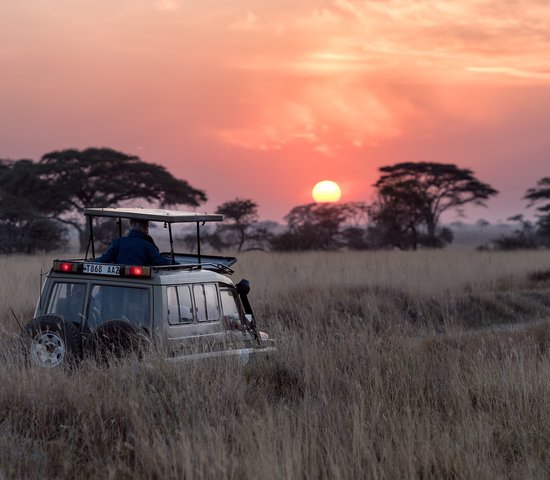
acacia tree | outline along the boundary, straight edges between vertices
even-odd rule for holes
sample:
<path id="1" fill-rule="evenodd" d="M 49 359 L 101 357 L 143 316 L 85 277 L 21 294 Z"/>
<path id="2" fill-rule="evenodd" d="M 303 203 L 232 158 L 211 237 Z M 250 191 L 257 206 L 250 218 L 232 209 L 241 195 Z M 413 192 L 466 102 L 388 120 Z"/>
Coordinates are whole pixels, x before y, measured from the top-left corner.
<path id="1" fill-rule="evenodd" d="M 253 226 L 258 220 L 258 206 L 253 200 L 236 198 L 234 200 L 228 201 L 217 207 L 216 213 L 224 215 L 224 223 L 217 228 L 216 234 L 221 237 L 224 244 L 228 246 L 237 246 L 237 250 L 241 251 L 247 239 L 252 236 L 251 231 Z"/>
<path id="2" fill-rule="evenodd" d="M 268 221 L 258 222 L 258 205 L 253 200 L 236 198 L 218 206 L 215 212 L 224 215 L 224 222 L 204 228 L 201 234 L 202 241 L 207 243 L 216 251 L 232 248 L 242 251 L 244 247 L 263 249 L 269 244 L 270 239 L 273 235 L 272 230 L 278 224 Z M 196 233 L 184 233 L 181 238 L 188 248 L 193 249 L 196 245 Z"/>
<path id="3" fill-rule="evenodd" d="M 401 188 L 399 194 L 395 191 L 390 194 L 379 194 L 375 201 L 369 206 L 369 216 L 372 223 L 369 227 L 369 238 L 375 247 L 382 247 L 390 245 L 403 249 L 417 248 L 421 235 L 420 226 L 422 222 L 422 206 L 419 201 L 419 197 L 414 191 Z"/>
<path id="4" fill-rule="evenodd" d="M 370 216 L 376 227 L 386 233 L 386 241 L 397 246 L 416 249 L 419 244 L 434 247 L 439 247 L 452 240 L 452 233 L 447 229 L 438 228 L 442 213 L 451 210 L 457 210 L 461 213 L 463 205 L 470 204 L 485 206 L 484 201 L 499 193 L 489 185 L 478 180 L 469 169 L 460 168 L 453 164 L 446 164 L 426 162 L 407 162 L 379 168 L 382 174 L 374 186 L 377 190 L 377 197 L 370 210 Z"/>
<path id="5" fill-rule="evenodd" d="M 367 207 L 362 202 L 349 202 L 347 203 L 312 203 L 295 207 L 284 217 L 287 222 L 288 230 L 282 234 L 272 239 L 272 247 L 278 250 L 333 250 L 346 246 L 352 241 L 354 249 L 361 245 L 365 248 L 358 223 L 364 216 Z"/>
<path id="6" fill-rule="evenodd" d="M 49 200 L 41 207 L 48 210 L 50 217 L 75 228 L 78 232 L 81 250 L 85 250 L 89 232 L 87 223 L 82 220 L 82 210 L 86 207 L 104 207 L 120 205 L 126 202 L 140 200 L 157 204 L 161 206 L 182 204 L 192 206 L 197 206 L 208 199 L 203 191 L 193 188 L 187 181 L 174 178 L 163 166 L 144 162 L 138 157 L 107 148 L 89 148 L 84 150 L 68 149 L 45 154 L 35 166 L 34 173 L 43 186 L 42 195 L 46 194 Z"/>
<path id="7" fill-rule="evenodd" d="M 46 197 L 40 197 L 43 191 L 41 183 L 32 174 L 34 166 L 32 160 L 19 160 L 17 161 L 0 161 L 0 252 L 5 253 L 23 252 L 28 253 L 50 251 L 60 248 L 65 241 L 65 229 L 61 224 L 44 216 L 39 207 L 48 201 Z"/>
<path id="8" fill-rule="evenodd" d="M 539 205 L 536 210 L 539 212 L 537 224 L 538 230 L 538 234 L 544 243 L 549 243 L 550 239 L 550 177 L 544 177 L 538 181 L 536 187 L 528 189 L 523 199 L 529 200 L 528 206 Z"/>

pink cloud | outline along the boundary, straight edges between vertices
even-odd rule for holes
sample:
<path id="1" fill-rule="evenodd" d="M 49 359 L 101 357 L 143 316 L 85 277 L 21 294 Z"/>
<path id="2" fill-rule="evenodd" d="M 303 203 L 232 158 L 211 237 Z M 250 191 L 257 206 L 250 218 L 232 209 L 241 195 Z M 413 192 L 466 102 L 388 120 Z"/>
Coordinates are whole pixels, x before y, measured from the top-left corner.
<path id="1" fill-rule="evenodd" d="M 4 156 L 38 156 L 54 148 L 104 145 L 136 151 L 146 160 L 162 162 L 184 177 L 222 197 L 239 187 L 279 205 L 269 194 L 271 182 L 288 184 L 288 205 L 297 200 L 293 192 L 307 192 L 299 199 L 307 199 L 316 172 L 350 186 L 356 198 L 362 198 L 376 174 L 377 165 L 400 160 L 466 160 L 486 173 L 493 169 L 495 178 L 513 171 L 509 164 L 503 174 L 497 161 L 512 162 L 512 148 L 498 148 L 512 138 L 519 157 L 523 156 L 538 173 L 544 167 L 541 154 L 550 148 L 542 127 L 550 121 L 545 108 L 549 86 L 550 4 L 542 1 L 445 0 L 333 1 L 252 0 L 220 1 L 134 0 L 79 2 L 60 0 L 50 4 L 39 2 L 3 2 L 0 8 L 3 27 L 0 33 L 0 142 Z M 233 177 L 231 162 L 246 161 L 247 173 Z M 212 171 L 221 172 L 222 181 L 213 178 Z M 292 183 L 287 182 L 288 170 L 293 169 Z"/>

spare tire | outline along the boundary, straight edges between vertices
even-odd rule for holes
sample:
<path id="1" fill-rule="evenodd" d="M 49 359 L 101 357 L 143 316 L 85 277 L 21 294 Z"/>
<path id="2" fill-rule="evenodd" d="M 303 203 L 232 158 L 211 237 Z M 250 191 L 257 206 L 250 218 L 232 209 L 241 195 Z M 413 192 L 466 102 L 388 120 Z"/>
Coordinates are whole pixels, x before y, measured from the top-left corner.
<path id="1" fill-rule="evenodd" d="M 34 319 L 26 325 L 21 333 L 21 337 L 23 348 L 23 352 L 26 358 L 31 364 L 46 368 L 54 368 L 73 364 L 79 361 L 82 357 L 83 347 L 80 333 L 77 327 L 71 321 L 65 321 L 62 317 L 54 315 L 44 315 Z"/>
<path id="2" fill-rule="evenodd" d="M 106 361 L 110 357 L 121 358 L 125 356 L 134 354 L 140 356 L 146 350 L 150 340 L 143 330 L 124 320 L 110 320 L 101 324 L 94 330 L 89 338 L 87 345 L 92 353 L 99 359 Z"/>

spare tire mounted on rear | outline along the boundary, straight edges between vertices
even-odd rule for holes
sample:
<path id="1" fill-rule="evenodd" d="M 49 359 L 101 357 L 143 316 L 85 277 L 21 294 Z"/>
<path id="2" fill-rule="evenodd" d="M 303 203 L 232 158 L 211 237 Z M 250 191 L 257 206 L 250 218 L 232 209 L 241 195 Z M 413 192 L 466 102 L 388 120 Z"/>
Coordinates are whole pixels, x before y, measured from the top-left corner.
<path id="1" fill-rule="evenodd" d="M 21 334 L 25 355 L 30 362 L 41 367 L 51 368 L 72 363 L 81 359 L 83 350 L 81 338 L 79 330 L 72 322 L 66 321 L 61 317 L 56 315 L 44 315 L 34 319 L 26 325 Z"/>

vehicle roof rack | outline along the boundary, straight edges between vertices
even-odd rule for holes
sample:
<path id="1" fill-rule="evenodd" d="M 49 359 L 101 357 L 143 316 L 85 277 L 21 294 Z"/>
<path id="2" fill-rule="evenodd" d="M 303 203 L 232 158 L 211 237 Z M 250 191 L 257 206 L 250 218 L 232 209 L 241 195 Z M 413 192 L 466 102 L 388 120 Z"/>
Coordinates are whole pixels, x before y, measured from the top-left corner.
<path id="1" fill-rule="evenodd" d="M 212 214 L 163 209 L 131 208 L 119 207 L 113 208 L 84 208 L 84 216 L 111 217 L 129 219 L 137 219 L 151 221 L 157 221 L 169 223 L 200 222 L 223 221 L 223 215 L 219 214 Z"/>
<path id="2" fill-rule="evenodd" d="M 222 263 L 203 262 L 194 264 L 188 263 L 184 264 L 152 266 L 151 268 L 155 270 L 161 271 L 166 270 L 206 270 L 214 272 L 219 273 L 230 275 L 234 273 L 234 270 L 228 266 Z"/>
<path id="3" fill-rule="evenodd" d="M 164 222 L 169 231 L 170 250 L 172 261 L 175 264 L 175 257 L 173 245 L 172 223 L 196 223 L 197 253 L 198 263 L 201 264 L 200 231 L 200 225 L 209 222 L 217 222 L 223 220 L 223 215 L 219 214 L 214 214 L 190 212 L 174 210 L 145 208 L 117 207 L 110 207 L 100 208 L 93 207 L 84 209 L 83 214 L 89 218 L 89 233 L 90 235 L 85 257 L 88 258 L 88 250 L 91 248 L 92 257 L 95 257 L 95 248 L 93 230 L 93 217 L 109 217 L 118 219 L 119 235 L 122 236 L 122 219 L 136 219 L 150 221 L 157 221 Z"/>

